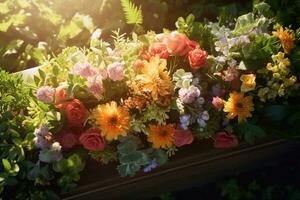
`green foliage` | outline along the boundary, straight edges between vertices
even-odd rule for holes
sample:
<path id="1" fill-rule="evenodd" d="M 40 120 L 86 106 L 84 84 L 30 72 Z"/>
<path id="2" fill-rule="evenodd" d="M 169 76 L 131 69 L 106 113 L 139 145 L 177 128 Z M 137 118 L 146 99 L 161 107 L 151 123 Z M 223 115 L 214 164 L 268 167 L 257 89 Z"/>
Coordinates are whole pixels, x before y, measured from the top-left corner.
<path id="1" fill-rule="evenodd" d="M 64 158 L 59 161 L 55 163 L 53 163 L 53 167 L 54 171 L 55 171 L 62 174 L 62 175 L 58 180 L 58 184 L 62 189 L 62 191 L 66 192 L 72 190 L 77 185 L 73 182 L 77 182 L 80 178 L 79 172 L 81 172 L 84 168 L 84 163 L 80 156 L 77 154 L 73 154 L 67 158 Z"/>
<path id="2" fill-rule="evenodd" d="M 14 112 L 19 111 L 23 108 L 26 108 L 26 104 L 27 106 L 29 102 L 29 90 L 24 84 L 22 79 L 20 75 L 15 75 L 13 76 L 2 70 L 0 70 L 0 116 L 7 112 Z"/>
<path id="3" fill-rule="evenodd" d="M 266 134 L 264 130 L 259 126 L 255 125 L 245 122 L 235 125 L 234 129 L 235 131 L 235 132 L 249 144 L 254 144 L 257 138 L 258 139 L 263 138 Z"/>
<path id="4" fill-rule="evenodd" d="M 139 8 L 132 3 L 131 0 L 120 0 L 123 10 L 124 13 L 126 18 L 126 22 L 129 24 L 139 25 L 143 23 L 143 17 L 141 7 L 139 7 Z"/>
<path id="5" fill-rule="evenodd" d="M 148 106 L 147 107 L 143 112 L 143 116 L 142 116 L 144 124 L 145 123 L 149 122 L 148 123 L 152 121 L 156 121 L 159 124 L 166 124 L 166 121 L 169 117 L 167 113 L 170 111 L 170 108 L 166 107 L 161 107 L 157 105 L 154 103 L 153 103 Z"/>
<path id="6" fill-rule="evenodd" d="M 199 42 L 200 46 L 209 52 L 213 52 L 214 43 L 213 39 L 214 39 L 210 29 L 203 23 L 195 21 L 195 17 L 193 14 L 189 14 L 185 20 L 183 17 L 179 17 L 176 23 L 177 28 L 178 26 L 178 31 L 183 33 L 186 34 L 189 38 L 198 42 Z"/>
<path id="7" fill-rule="evenodd" d="M 121 176 L 133 176 L 136 172 L 140 170 L 142 166 L 145 166 L 150 163 L 151 160 L 149 156 L 145 153 L 143 151 L 137 150 L 138 146 L 137 145 L 133 140 L 132 138 L 126 138 L 125 140 L 118 145 L 118 149 L 120 165 L 117 168 Z"/>

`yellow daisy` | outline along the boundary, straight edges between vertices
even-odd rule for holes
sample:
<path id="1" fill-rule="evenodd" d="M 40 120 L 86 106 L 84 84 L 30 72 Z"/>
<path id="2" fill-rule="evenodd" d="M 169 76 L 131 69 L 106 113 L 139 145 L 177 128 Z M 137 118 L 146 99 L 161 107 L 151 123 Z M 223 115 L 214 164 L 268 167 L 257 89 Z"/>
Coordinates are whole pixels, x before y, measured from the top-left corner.
<path id="1" fill-rule="evenodd" d="M 224 112 L 228 112 L 227 118 L 232 119 L 234 119 L 237 115 L 238 119 L 238 122 L 241 122 L 246 121 L 246 118 L 252 117 L 251 111 L 254 111 L 254 107 L 253 100 L 252 96 L 248 96 L 244 97 L 244 93 L 232 92 L 234 93 L 230 93 L 230 96 L 227 102 L 225 102 L 224 107 Z"/>

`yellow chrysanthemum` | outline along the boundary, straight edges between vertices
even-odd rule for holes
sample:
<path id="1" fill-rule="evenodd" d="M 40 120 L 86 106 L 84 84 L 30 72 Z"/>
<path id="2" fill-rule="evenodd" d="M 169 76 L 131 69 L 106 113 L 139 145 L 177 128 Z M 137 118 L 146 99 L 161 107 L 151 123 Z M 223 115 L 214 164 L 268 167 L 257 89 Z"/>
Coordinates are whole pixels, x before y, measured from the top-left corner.
<path id="1" fill-rule="evenodd" d="M 277 36 L 279 38 L 284 51 L 286 54 L 290 54 L 289 53 L 295 46 L 294 42 L 295 38 L 295 34 L 287 29 L 284 30 L 282 26 L 281 26 L 277 29 L 278 30 L 273 32 L 273 35 Z"/>
<path id="2" fill-rule="evenodd" d="M 252 117 L 251 111 L 254 111 L 254 106 L 252 98 L 252 96 L 248 96 L 244 97 L 244 93 L 232 92 L 234 93 L 230 93 L 230 96 L 227 102 L 225 102 L 224 107 L 224 112 L 228 112 L 227 118 L 232 119 L 236 117 L 237 116 L 238 118 L 238 122 L 246 121 L 246 118 Z"/>
<path id="3" fill-rule="evenodd" d="M 167 64 L 166 60 L 162 59 L 160 59 L 157 55 L 156 57 L 152 57 L 149 62 L 144 61 L 144 66 L 141 70 L 141 74 L 140 74 L 136 76 L 133 84 L 132 85 L 136 92 L 149 94 L 154 101 L 161 105 L 169 105 L 171 101 L 171 98 L 173 94 L 173 85 L 170 77 L 166 70 L 166 66 Z"/>
<path id="4" fill-rule="evenodd" d="M 110 141 L 113 140 L 117 140 L 120 135 L 125 136 L 127 135 L 127 132 L 129 128 L 130 117 L 129 113 L 126 109 L 117 106 L 116 102 L 113 101 L 113 102 L 101 105 L 100 105 L 93 111 L 93 115 L 96 120 L 96 124 L 100 126 L 99 127 L 101 131 L 101 135 L 106 138 L 106 140 Z"/>
<path id="5" fill-rule="evenodd" d="M 253 74 L 244 74 L 246 75 L 241 75 L 240 80 L 242 81 L 241 90 L 243 92 L 247 92 L 255 89 L 256 85 L 255 78 L 256 80 L 256 76 Z"/>
<path id="6" fill-rule="evenodd" d="M 173 125 L 169 124 L 167 125 L 150 125 L 149 130 L 148 141 L 152 143 L 153 148 L 166 148 L 170 147 L 173 143 L 174 129 Z"/>

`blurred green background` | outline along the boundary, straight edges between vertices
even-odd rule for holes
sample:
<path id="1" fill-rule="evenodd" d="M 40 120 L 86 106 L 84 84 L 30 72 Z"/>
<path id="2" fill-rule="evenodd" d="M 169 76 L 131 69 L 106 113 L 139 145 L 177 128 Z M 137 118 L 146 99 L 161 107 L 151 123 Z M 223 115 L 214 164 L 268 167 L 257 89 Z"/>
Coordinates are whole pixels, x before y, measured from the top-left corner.
<path id="1" fill-rule="evenodd" d="M 49 55 L 58 54 L 64 47 L 74 45 L 83 47 L 88 46 L 91 35 L 97 27 L 102 30 L 102 38 L 109 41 L 111 31 L 117 29 L 128 33 L 133 30 L 133 25 L 126 24 L 120 1 L 121 0 L 16 0 L 0 0 L 0 67 L 10 72 L 13 72 L 37 66 Z M 144 31 L 151 30 L 161 32 L 163 28 L 174 29 L 177 18 L 181 16 L 186 17 L 189 13 L 193 13 L 199 21 L 203 21 L 206 19 L 214 21 L 219 16 L 222 20 L 231 19 L 241 14 L 251 11 L 253 2 L 252 0 L 131 0 L 135 5 L 141 7 L 144 19 L 142 25 Z M 300 10 L 300 0 L 266 0 L 270 3 L 275 14 L 283 23 L 298 26 L 300 19 L 297 12 Z M 283 12 L 279 11 L 286 5 L 290 5 Z"/>

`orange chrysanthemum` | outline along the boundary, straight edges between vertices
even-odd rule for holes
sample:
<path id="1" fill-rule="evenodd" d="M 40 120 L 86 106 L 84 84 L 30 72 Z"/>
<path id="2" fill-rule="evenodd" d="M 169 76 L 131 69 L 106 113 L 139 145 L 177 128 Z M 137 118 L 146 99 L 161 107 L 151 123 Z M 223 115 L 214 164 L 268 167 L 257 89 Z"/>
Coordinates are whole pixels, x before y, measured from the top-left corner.
<path id="1" fill-rule="evenodd" d="M 170 147 L 173 143 L 174 129 L 173 125 L 169 124 L 167 125 L 150 125 L 149 129 L 148 141 L 152 143 L 153 148 L 166 148 Z"/>
<path id="2" fill-rule="evenodd" d="M 230 93 L 230 97 L 226 103 L 225 101 L 224 108 L 224 112 L 228 112 L 227 118 L 232 119 L 236 117 L 237 115 L 238 119 L 238 122 L 246 121 L 246 118 L 251 117 L 252 117 L 251 111 L 254 111 L 254 105 L 252 100 L 252 96 L 248 96 L 244 97 L 244 93 L 232 92 L 234 93 Z"/>
<path id="3" fill-rule="evenodd" d="M 295 37 L 294 33 L 291 32 L 287 29 L 284 30 L 282 26 L 281 26 L 277 29 L 278 30 L 273 32 L 273 35 L 277 36 L 280 40 L 282 48 L 283 48 L 285 53 L 288 54 L 295 46 L 294 42 L 295 38 Z"/>
<path id="4" fill-rule="evenodd" d="M 93 115 L 96 120 L 96 124 L 100 126 L 99 127 L 101 131 L 101 135 L 106 138 L 106 140 L 110 141 L 113 140 L 117 140 L 120 135 L 125 136 L 126 136 L 129 128 L 130 117 L 129 113 L 126 109 L 117 106 L 116 102 L 113 101 L 113 102 L 102 105 L 100 105 L 93 111 Z"/>
<path id="5" fill-rule="evenodd" d="M 132 87 L 136 93 L 140 93 L 149 94 L 154 101 L 161 105 L 162 105 L 166 106 L 170 104 L 172 96 L 173 96 L 173 85 L 170 77 L 166 69 L 167 62 L 163 59 L 160 59 L 157 55 L 156 57 L 152 57 L 149 62 L 144 61 L 144 66 L 141 70 L 142 73 L 136 76 L 134 82 L 132 83 Z"/>

